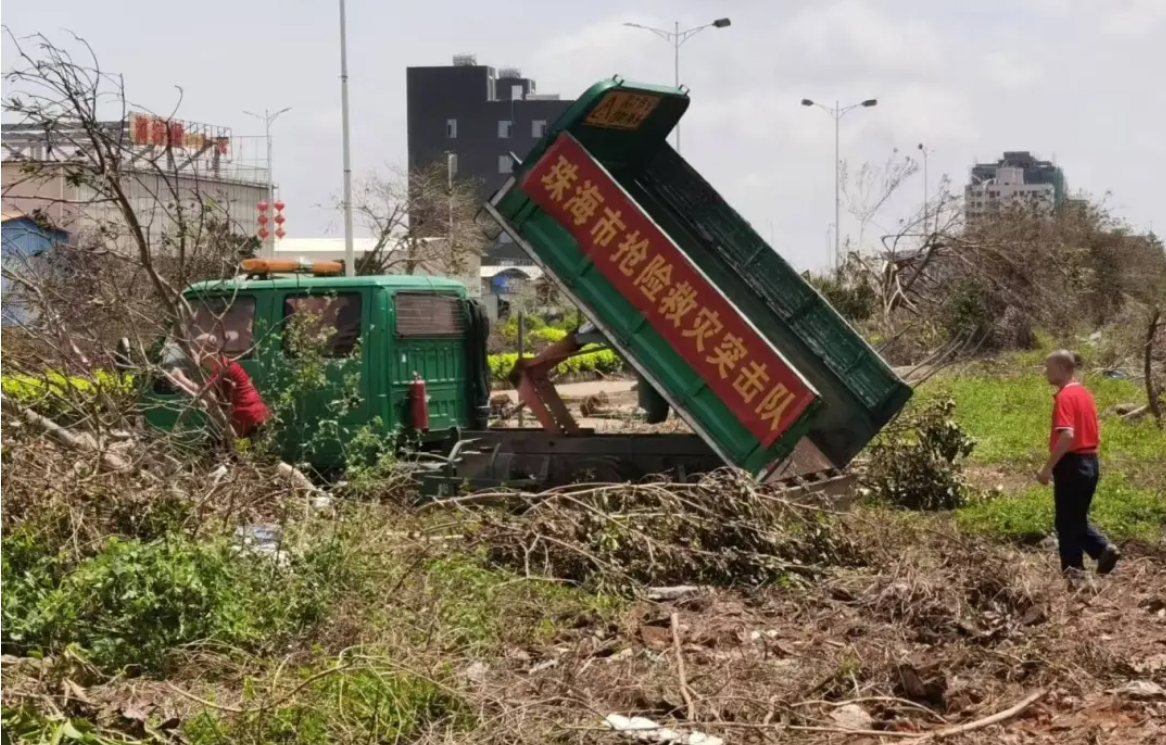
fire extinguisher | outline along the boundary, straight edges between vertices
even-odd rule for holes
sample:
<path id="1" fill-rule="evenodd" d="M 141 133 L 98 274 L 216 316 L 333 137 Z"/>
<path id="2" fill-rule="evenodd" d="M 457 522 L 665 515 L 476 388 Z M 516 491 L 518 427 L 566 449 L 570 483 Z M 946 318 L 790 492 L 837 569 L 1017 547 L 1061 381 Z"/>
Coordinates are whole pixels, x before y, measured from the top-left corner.
<path id="1" fill-rule="evenodd" d="M 429 427 L 428 396 L 425 382 L 418 373 L 414 372 L 412 381 L 409 389 L 410 423 L 413 429 L 417 431 L 427 431 Z"/>

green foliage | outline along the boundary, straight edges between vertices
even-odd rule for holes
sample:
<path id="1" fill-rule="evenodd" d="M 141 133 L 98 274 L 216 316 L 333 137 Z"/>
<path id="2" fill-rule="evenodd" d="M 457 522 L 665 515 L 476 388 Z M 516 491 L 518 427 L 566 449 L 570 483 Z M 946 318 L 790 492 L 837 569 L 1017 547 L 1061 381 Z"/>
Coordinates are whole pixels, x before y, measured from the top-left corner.
<path id="1" fill-rule="evenodd" d="M 618 375 L 625 371 L 622 359 L 611 350 L 603 349 L 593 352 L 587 352 L 568 359 L 557 367 L 559 375 Z M 488 362 L 492 379 L 497 382 L 505 382 L 519 356 L 514 352 L 489 355 Z"/>
<path id="2" fill-rule="evenodd" d="M 962 279 L 948 290 L 940 312 L 940 323 L 950 339 L 978 338 L 988 331 L 1003 311 L 982 280 L 972 277 Z"/>
<path id="3" fill-rule="evenodd" d="M 7 654 L 56 654 L 71 644 L 78 646 L 95 665 L 112 671 L 128 667 L 146 670 L 163 670 L 171 650 L 186 644 L 210 640 L 253 651 L 311 627 L 323 619 L 342 586 L 355 580 L 343 565 L 338 543 L 320 542 L 281 566 L 268 558 L 241 552 L 226 541 L 198 542 L 176 535 L 151 542 L 110 537 L 96 554 L 79 559 L 43 547 L 26 532 L 16 531 L 3 539 L 3 645 Z"/>
<path id="4" fill-rule="evenodd" d="M 973 460 L 980 463 L 1018 465 L 1031 470 L 1039 467 L 1046 455 L 1053 391 L 1034 366 L 1025 368 L 1008 359 L 998 365 L 1004 372 L 983 369 L 974 374 L 938 380 L 919 391 L 919 396 L 929 399 L 951 398 L 958 402 L 959 421 L 978 442 Z M 1141 463 L 1164 463 L 1161 454 L 1166 451 L 1166 432 L 1155 427 L 1151 421 L 1128 422 L 1104 413 L 1115 405 L 1144 399 L 1144 393 L 1136 382 L 1089 375 L 1084 382 L 1094 396 L 1101 415 L 1102 458 L 1109 469 L 1120 470 Z M 1005 372 L 1019 368 L 1023 371 L 1018 374 Z"/>
<path id="5" fill-rule="evenodd" d="M 132 376 L 100 370 L 96 371 L 92 379 L 65 375 L 57 371 L 50 370 L 39 376 L 22 374 L 4 375 L 0 380 L 0 388 L 6 396 L 38 413 L 62 423 L 68 423 L 87 416 L 96 410 L 105 408 L 108 403 L 119 405 L 128 403 L 135 390 Z"/>
<path id="6" fill-rule="evenodd" d="M 422 677 L 400 672 L 386 666 L 343 671 L 323 676 L 320 670 L 305 668 L 298 674 L 303 680 L 295 701 L 272 708 L 254 706 L 241 716 L 229 717 L 206 709 L 185 724 L 184 733 L 190 745 L 228 745 L 294 742 L 300 745 L 327 745 L 338 742 L 362 742 L 375 743 L 410 742 L 432 727 L 463 731 L 473 726 L 475 718 L 467 705 L 446 687 Z"/>
<path id="7" fill-rule="evenodd" d="M 873 447 L 867 478 L 876 499 L 898 507 L 919 510 L 950 510 L 965 505 L 969 491 L 963 476 L 963 464 L 975 447 L 975 440 L 967 435 L 954 419 L 955 402 L 949 399 L 927 402 L 908 413 L 893 430 L 883 435 Z"/>
<path id="8" fill-rule="evenodd" d="M 121 737 L 112 737 L 99 733 L 93 722 L 81 718 L 69 719 L 59 716 L 47 716 L 32 705 L 11 707 L 4 705 L 0 727 L 3 731 L 1 742 L 5 745 L 20 743 L 27 745 L 121 745 L 134 742 Z"/>
<path id="9" fill-rule="evenodd" d="M 1166 501 L 1160 491 L 1130 486 L 1120 475 L 1103 476 L 1093 502 L 1090 516 L 1112 541 L 1135 540 L 1153 544 L 1159 540 L 1166 525 Z M 1021 542 L 1036 542 L 1049 534 L 1053 528 L 1054 510 L 1051 488 L 1035 485 L 1017 496 L 1003 496 L 977 502 L 956 513 L 958 525 L 966 531 Z"/>
<path id="10" fill-rule="evenodd" d="M 860 280 L 849 282 L 837 277 L 827 276 L 804 275 L 809 282 L 837 312 L 853 324 L 863 323 L 873 317 L 877 309 L 878 298 L 874 288 L 870 283 Z"/>
<path id="11" fill-rule="evenodd" d="M 450 643 L 478 645 L 496 643 L 502 638 L 529 637 L 530 633 L 553 635 L 557 628 L 552 620 L 557 617 L 570 617 L 584 612 L 608 614 L 623 607 L 623 601 L 615 596 L 588 593 L 578 588 L 561 584 L 521 580 L 512 571 L 484 566 L 484 557 L 456 554 L 427 562 L 424 567 L 423 595 L 426 607 L 431 608 L 444 627 L 453 631 Z"/>

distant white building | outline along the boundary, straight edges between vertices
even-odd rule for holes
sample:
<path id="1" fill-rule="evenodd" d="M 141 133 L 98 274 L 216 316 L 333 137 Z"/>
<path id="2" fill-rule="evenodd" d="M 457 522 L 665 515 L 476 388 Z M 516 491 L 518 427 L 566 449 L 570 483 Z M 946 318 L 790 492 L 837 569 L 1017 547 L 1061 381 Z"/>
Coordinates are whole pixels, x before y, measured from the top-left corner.
<path id="1" fill-rule="evenodd" d="M 1004 152 L 1004 158 L 994 163 L 979 163 L 972 168 L 970 181 L 965 188 L 965 215 L 969 223 L 974 223 L 991 214 L 1009 210 L 1020 209 L 1041 212 L 1051 212 L 1064 202 L 1066 190 L 1063 171 L 1051 162 L 1038 160 L 1026 151 Z"/>

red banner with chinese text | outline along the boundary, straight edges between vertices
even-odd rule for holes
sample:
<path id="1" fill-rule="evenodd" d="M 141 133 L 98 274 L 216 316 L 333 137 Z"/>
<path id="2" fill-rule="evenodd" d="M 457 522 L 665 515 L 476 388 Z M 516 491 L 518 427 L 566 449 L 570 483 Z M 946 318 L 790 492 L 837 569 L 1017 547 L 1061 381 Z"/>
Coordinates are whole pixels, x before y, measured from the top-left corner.
<path id="1" fill-rule="evenodd" d="M 680 249 L 622 189 L 574 138 L 564 132 L 522 180 L 522 189 L 537 205 L 561 223 L 572 235 L 606 279 L 645 316 L 656 331 L 668 341 L 758 440 L 767 448 L 790 427 L 817 397 L 717 288 L 712 285 Z"/>

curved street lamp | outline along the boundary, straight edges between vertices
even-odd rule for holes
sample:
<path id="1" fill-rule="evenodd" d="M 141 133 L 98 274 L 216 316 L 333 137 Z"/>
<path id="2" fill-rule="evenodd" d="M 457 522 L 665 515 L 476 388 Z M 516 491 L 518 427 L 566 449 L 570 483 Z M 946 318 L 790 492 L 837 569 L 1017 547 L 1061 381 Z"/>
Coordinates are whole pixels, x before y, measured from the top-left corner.
<path id="1" fill-rule="evenodd" d="M 680 29 L 678 21 L 674 23 L 674 29 L 670 31 L 635 23 L 625 22 L 624 27 L 636 28 L 649 31 L 669 42 L 674 46 L 674 77 L 675 87 L 679 88 L 679 49 L 691 37 L 708 28 L 714 28 L 721 29 L 731 26 L 731 20 L 727 17 L 718 19 L 706 24 L 683 30 Z M 676 126 L 676 150 L 680 151 L 680 126 L 679 121 Z"/>
<path id="2" fill-rule="evenodd" d="M 845 114 L 857 108 L 877 106 L 878 100 L 873 98 L 843 107 L 836 101 L 834 106 L 830 107 L 816 102 L 807 98 L 801 99 L 801 105 L 805 107 L 817 107 L 830 114 L 835 121 L 835 244 L 834 249 L 836 266 L 841 266 L 842 260 L 840 241 L 840 151 L 840 121 Z"/>

